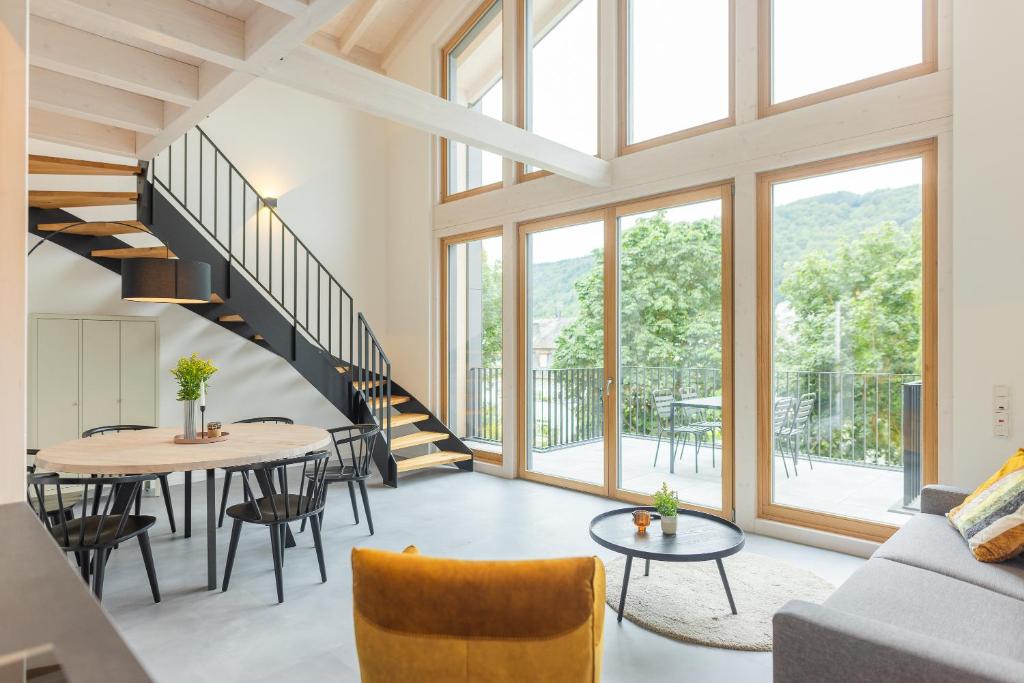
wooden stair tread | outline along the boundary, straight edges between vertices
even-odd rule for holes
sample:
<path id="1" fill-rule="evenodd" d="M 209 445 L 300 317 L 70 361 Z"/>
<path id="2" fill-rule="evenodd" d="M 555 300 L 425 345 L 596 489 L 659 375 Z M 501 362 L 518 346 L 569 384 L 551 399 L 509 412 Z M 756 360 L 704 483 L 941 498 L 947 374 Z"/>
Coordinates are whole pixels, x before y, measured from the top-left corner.
<path id="1" fill-rule="evenodd" d="M 29 194 L 29 206 L 34 208 L 47 209 L 72 208 L 96 206 L 111 206 L 136 204 L 138 194 L 134 192 L 103 192 L 69 191 L 31 190 Z"/>
<path id="2" fill-rule="evenodd" d="M 154 247 L 120 248 L 95 250 L 91 251 L 91 256 L 98 258 L 133 259 L 138 258 L 169 259 L 176 257 L 167 247 L 158 246 Z"/>
<path id="3" fill-rule="evenodd" d="M 430 415 L 422 413 L 399 413 L 390 417 L 391 427 L 396 427 L 423 421 L 430 419 Z"/>
<path id="4" fill-rule="evenodd" d="M 238 314 L 225 314 L 219 316 L 218 319 L 219 322 L 236 322 L 240 323 L 245 321 L 242 316 Z"/>
<path id="5" fill-rule="evenodd" d="M 354 381 L 353 386 L 358 389 L 364 389 L 369 388 L 383 384 L 385 380 L 366 380 L 362 381 Z"/>
<path id="6" fill-rule="evenodd" d="M 348 372 L 349 368 L 349 366 L 343 365 L 337 365 L 339 366 L 335 366 L 337 371 L 340 373 L 338 374 L 344 374 Z"/>
<path id="7" fill-rule="evenodd" d="M 257 342 L 261 341 L 265 341 L 265 339 L 261 334 L 257 334 L 252 337 L 253 341 Z"/>
<path id="8" fill-rule="evenodd" d="M 209 302 L 211 304 L 223 304 L 224 300 L 215 292 L 211 294 Z"/>
<path id="9" fill-rule="evenodd" d="M 55 232 L 64 230 L 62 234 L 102 237 L 126 234 L 149 234 L 148 227 L 136 220 L 127 220 L 129 221 L 113 222 L 57 223 L 39 224 L 36 229 L 40 232 Z"/>
<path id="10" fill-rule="evenodd" d="M 391 450 L 393 451 L 443 440 L 450 438 L 449 434 L 441 432 L 422 431 L 407 435 L 392 438 L 391 443 Z"/>
<path id="11" fill-rule="evenodd" d="M 405 403 L 411 400 L 409 396 L 399 395 L 392 395 L 391 400 L 391 405 L 393 406 Z M 387 397 L 381 397 L 379 398 L 373 398 L 369 399 L 369 403 L 372 408 L 376 409 L 379 404 L 387 404 Z"/>
<path id="12" fill-rule="evenodd" d="M 398 473 L 405 472 L 440 465 L 451 464 L 472 459 L 472 455 L 464 453 L 451 451 L 441 451 L 432 453 L 426 455 L 396 460 L 397 468 Z"/>
<path id="13" fill-rule="evenodd" d="M 111 176 L 131 176 L 140 174 L 142 170 L 140 166 L 125 165 L 83 160 L 39 155 L 29 155 L 29 174 L 36 174 Z"/>

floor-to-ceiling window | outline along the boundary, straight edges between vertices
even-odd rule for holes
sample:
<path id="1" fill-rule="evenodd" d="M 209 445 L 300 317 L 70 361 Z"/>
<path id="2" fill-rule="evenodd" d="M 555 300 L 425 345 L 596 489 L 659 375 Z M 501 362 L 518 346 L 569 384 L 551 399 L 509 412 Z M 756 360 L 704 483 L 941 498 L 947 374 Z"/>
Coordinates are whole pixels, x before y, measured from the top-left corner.
<path id="1" fill-rule="evenodd" d="M 442 374 L 443 417 L 451 430 L 476 452 L 477 458 L 500 464 L 503 438 L 502 403 L 502 230 L 498 228 L 442 240 Z"/>
<path id="2" fill-rule="evenodd" d="M 522 408 L 523 476 L 636 502 L 644 502 L 666 482 L 687 506 L 729 516 L 732 512 L 732 185 L 727 183 L 520 226 L 521 292 L 521 385 L 525 400 Z"/>
<path id="3" fill-rule="evenodd" d="M 502 0 L 487 0 L 442 50 L 442 95 L 451 101 L 501 121 L 503 117 L 502 68 Z M 499 187 L 502 179 L 502 158 L 498 155 L 452 140 L 442 140 L 441 149 L 442 200 Z"/>
<path id="4" fill-rule="evenodd" d="M 884 537 L 917 509 L 921 485 L 935 477 L 936 198 L 935 145 L 931 140 L 763 174 L 758 179 L 758 250 L 760 503 L 763 516 L 875 538 Z"/>

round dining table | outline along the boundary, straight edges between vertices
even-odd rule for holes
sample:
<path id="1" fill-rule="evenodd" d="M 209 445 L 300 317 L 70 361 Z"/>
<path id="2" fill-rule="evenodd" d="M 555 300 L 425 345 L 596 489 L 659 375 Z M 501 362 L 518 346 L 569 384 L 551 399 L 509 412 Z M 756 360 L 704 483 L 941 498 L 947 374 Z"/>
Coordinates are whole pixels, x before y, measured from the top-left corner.
<path id="1" fill-rule="evenodd" d="M 216 510 L 215 469 L 255 464 L 297 456 L 329 446 L 331 442 L 330 434 L 322 428 L 302 425 L 243 423 L 226 425 L 224 431 L 228 433 L 226 440 L 199 444 L 175 444 L 174 437 L 182 431 L 178 428 L 159 428 L 120 432 L 107 435 L 67 441 L 40 450 L 36 457 L 36 463 L 39 468 L 62 473 L 97 475 L 159 474 L 177 472 L 185 472 L 185 537 L 191 536 L 191 472 L 206 471 L 208 591 L 217 587 L 216 544 L 217 517 Z M 273 484 L 267 479 L 260 477 L 259 482 L 265 496 L 272 493 Z M 129 501 L 119 501 L 125 508 Z"/>

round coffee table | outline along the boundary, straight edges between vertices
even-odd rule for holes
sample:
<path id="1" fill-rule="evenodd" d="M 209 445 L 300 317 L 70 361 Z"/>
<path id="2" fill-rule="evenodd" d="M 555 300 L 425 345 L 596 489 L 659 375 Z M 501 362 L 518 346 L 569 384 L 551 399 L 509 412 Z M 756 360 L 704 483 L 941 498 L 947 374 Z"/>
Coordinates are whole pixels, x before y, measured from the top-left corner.
<path id="1" fill-rule="evenodd" d="M 618 610 L 618 622 L 622 619 L 633 557 L 646 560 L 644 576 L 649 575 L 651 560 L 670 562 L 696 562 L 715 560 L 718 568 L 732 613 L 737 614 L 722 559 L 741 551 L 745 542 L 744 533 L 737 525 L 710 514 L 684 509 L 678 509 L 677 534 L 664 535 L 655 520 L 661 520 L 654 507 L 630 507 L 608 511 L 597 516 L 590 522 L 590 535 L 594 541 L 606 548 L 625 555 L 626 561 Z M 632 512 L 638 509 L 652 512 L 652 524 L 643 535 L 638 533 L 632 519 Z"/>

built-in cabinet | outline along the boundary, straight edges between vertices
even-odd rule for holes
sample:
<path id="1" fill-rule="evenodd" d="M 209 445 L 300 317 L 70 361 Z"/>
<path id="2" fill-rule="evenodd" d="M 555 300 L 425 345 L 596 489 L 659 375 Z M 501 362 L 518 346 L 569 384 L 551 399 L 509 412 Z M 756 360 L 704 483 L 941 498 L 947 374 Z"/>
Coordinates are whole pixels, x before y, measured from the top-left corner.
<path id="1" fill-rule="evenodd" d="M 154 318 L 144 318 L 35 314 L 30 317 L 28 441 L 31 448 L 42 448 L 65 440 L 78 438 L 85 429 L 108 424 L 133 424 L 158 425 L 158 376 L 159 340 L 158 321 Z"/>

